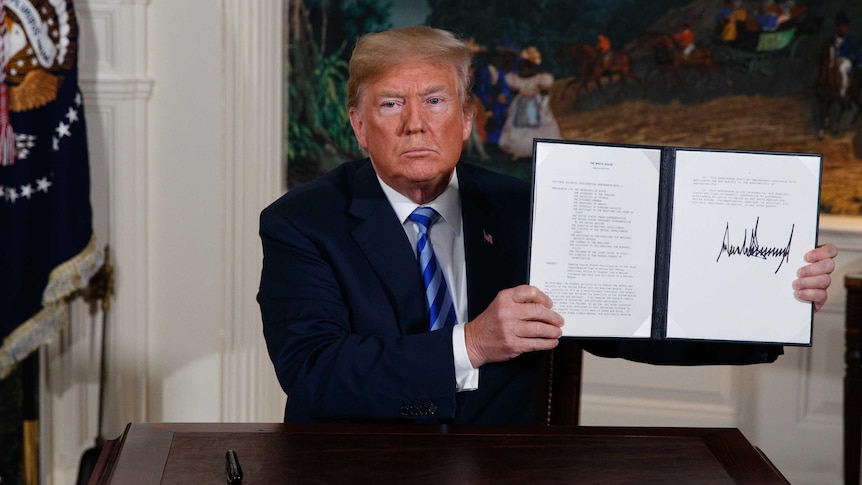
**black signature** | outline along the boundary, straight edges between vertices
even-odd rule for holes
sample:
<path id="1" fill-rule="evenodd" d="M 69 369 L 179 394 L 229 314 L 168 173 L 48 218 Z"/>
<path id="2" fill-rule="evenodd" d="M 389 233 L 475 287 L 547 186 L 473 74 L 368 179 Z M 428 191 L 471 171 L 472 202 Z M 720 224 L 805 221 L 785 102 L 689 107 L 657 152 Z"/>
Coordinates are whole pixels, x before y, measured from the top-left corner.
<path id="1" fill-rule="evenodd" d="M 758 242 L 757 236 L 757 232 L 759 224 L 759 216 L 751 233 L 750 241 L 748 235 L 748 230 L 745 231 L 743 241 L 741 245 L 732 245 L 730 241 L 730 234 L 729 223 L 727 223 L 723 238 L 722 246 L 718 256 L 716 262 L 721 258 L 722 254 L 727 254 L 728 257 L 736 255 L 741 255 L 763 259 L 773 257 L 777 257 L 781 258 L 775 271 L 776 275 L 785 261 L 789 261 L 789 255 L 795 224 L 792 224 L 787 246 L 783 248 L 777 247 L 761 247 Z"/>

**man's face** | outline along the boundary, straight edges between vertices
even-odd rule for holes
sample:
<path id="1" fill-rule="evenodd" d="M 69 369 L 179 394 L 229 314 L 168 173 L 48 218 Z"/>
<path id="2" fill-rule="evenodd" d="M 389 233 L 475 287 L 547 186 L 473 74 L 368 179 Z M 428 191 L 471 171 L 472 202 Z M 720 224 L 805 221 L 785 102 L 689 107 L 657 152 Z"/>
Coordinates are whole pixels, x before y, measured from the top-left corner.
<path id="1" fill-rule="evenodd" d="M 465 112 L 458 95 L 455 72 L 452 67 L 420 62 L 413 62 L 398 66 L 385 75 L 365 85 L 357 106 L 349 109 L 350 121 L 360 146 L 368 151 L 376 173 L 390 186 L 417 203 L 424 203 L 434 199 L 444 190 L 459 159 L 463 144 L 471 132 L 471 111 Z"/>

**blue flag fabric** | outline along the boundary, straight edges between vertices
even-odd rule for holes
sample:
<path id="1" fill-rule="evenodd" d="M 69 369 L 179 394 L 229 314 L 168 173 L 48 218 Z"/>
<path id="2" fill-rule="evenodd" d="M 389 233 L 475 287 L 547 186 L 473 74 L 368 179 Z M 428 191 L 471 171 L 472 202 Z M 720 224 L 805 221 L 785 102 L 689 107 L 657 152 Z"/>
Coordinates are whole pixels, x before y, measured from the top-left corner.
<path id="1" fill-rule="evenodd" d="M 87 143 L 83 104 L 77 76 L 78 28 L 71 0 L 3 0 L 6 33 L 0 55 L 0 61 L 5 61 L 5 80 L 0 91 L 0 145 L 3 141 L 4 105 L 8 108 L 8 122 L 14 132 L 14 159 L 0 146 L 0 341 L 0 379 L 8 374 L 14 367 L 67 323 L 69 297 L 86 285 L 102 263 L 103 253 L 97 246 L 93 232 Z"/>

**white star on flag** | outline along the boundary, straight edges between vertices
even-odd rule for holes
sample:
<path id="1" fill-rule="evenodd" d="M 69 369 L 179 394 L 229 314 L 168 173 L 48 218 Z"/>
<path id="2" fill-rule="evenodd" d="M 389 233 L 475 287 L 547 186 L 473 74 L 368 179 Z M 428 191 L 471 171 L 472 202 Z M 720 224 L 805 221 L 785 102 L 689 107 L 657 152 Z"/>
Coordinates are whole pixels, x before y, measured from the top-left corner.
<path id="1" fill-rule="evenodd" d="M 42 191 L 47 193 L 49 188 L 52 184 L 46 177 L 42 177 L 44 178 L 37 179 L 36 184 L 37 182 L 37 190 Z"/>
<path id="2" fill-rule="evenodd" d="M 18 196 L 17 191 L 13 188 L 8 188 L 6 192 L 6 199 L 13 203 L 17 200 Z"/>
<path id="3" fill-rule="evenodd" d="M 70 129 L 69 131 L 70 125 L 65 124 L 61 121 L 58 126 L 55 130 L 58 134 L 60 138 L 64 137 L 65 136 L 70 136 Z"/>
<path id="4" fill-rule="evenodd" d="M 31 184 L 26 184 L 22 186 L 21 187 L 21 191 L 20 195 L 25 198 L 30 199 L 32 194 L 33 194 L 33 189 Z"/>
<path id="5" fill-rule="evenodd" d="M 78 115 L 76 110 L 70 107 L 66 115 L 70 122 L 70 124 L 78 120 Z"/>

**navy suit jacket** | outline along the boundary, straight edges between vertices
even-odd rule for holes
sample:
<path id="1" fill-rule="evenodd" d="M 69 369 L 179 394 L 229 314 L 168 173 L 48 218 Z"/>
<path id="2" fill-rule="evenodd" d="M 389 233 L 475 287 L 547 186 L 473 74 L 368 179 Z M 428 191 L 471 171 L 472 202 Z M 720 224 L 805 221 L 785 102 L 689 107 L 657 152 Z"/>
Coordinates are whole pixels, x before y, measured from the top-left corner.
<path id="1" fill-rule="evenodd" d="M 369 159 L 347 163 L 312 182 L 288 192 L 262 212 L 260 224 L 264 261 L 258 299 L 262 311 L 264 335 L 280 384 L 288 397 L 284 421 L 387 420 L 490 424 L 532 424 L 536 418 L 536 386 L 544 352 L 525 354 L 511 361 L 485 365 L 480 369 L 479 390 L 456 393 L 451 328 L 427 332 L 428 318 L 419 266 L 402 226 L 381 189 Z M 469 321 L 484 311 L 500 290 L 526 283 L 530 211 L 530 187 L 522 181 L 464 164 L 458 164 L 466 262 Z M 661 364 L 744 364 L 773 361 L 781 352 L 781 346 L 718 344 L 705 342 L 607 341 L 582 341 L 583 348 L 598 355 Z"/>
<path id="2" fill-rule="evenodd" d="M 509 362 L 486 365 L 480 369 L 479 390 L 456 393 L 451 328 L 427 332 L 428 318 L 419 266 L 402 227 L 381 188 L 369 159 L 344 164 L 328 174 L 285 194 L 262 212 L 260 234 L 263 242 L 264 262 L 258 299 L 262 312 L 265 339 L 281 385 L 288 396 L 285 421 L 352 420 L 400 420 L 492 424 L 532 423 L 535 419 L 536 383 L 542 353 L 525 354 Z M 500 290 L 525 283 L 528 251 L 530 197 L 528 184 L 469 165 L 457 164 L 463 219 L 469 320 L 484 311 Z"/>

